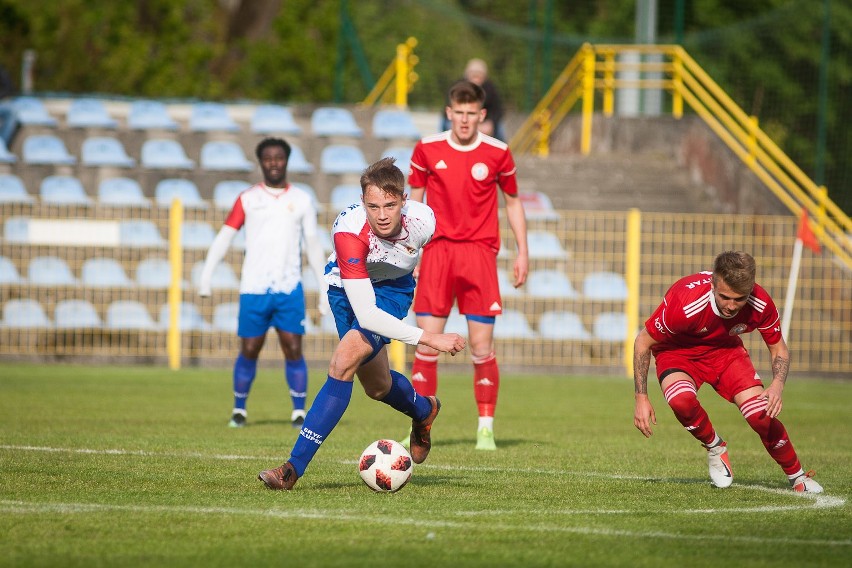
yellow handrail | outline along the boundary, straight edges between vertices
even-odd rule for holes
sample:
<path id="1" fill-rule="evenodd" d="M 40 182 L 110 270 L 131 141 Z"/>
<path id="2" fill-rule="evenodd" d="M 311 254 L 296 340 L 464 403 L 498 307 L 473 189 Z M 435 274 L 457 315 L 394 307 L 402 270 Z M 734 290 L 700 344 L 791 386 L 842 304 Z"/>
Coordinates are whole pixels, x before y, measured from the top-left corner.
<path id="1" fill-rule="evenodd" d="M 367 106 L 373 106 L 380 101 L 389 104 L 392 100 L 397 107 L 406 108 L 408 94 L 419 77 L 413 70 L 419 61 L 418 57 L 412 53 L 418 42 L 415 37 L 410 37 L 403 43 L 397 45 L 396 54 L 394 58 L 385 70 L 373 88 L 361 104 Z"/>

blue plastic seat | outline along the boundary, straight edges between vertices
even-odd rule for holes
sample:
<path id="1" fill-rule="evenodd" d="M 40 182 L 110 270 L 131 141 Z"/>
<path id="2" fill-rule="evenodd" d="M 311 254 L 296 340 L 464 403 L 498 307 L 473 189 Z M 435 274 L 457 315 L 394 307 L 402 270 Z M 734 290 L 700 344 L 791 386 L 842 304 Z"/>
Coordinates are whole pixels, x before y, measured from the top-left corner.
<path id="1" fill-rule="evenodd" d="M 142 288 L 153 289 L 163 289 L 168 288 L 171 284 L 171 265 L 168 259 L 162 258 L 147 258 L 142 260 L 137 264 L 135 272 L 135 279 L 138 286 Z"/>
<path id="2" fill-rule="evenodd" d="M 560 270 L 548 269 L 540 269 L 531 271 L 528 275 L 526 286 L 527 292 L 530 296 L 538 298 L 554 298 L 569 299 L 578 297 L 578 293 L 574 288 L 567 275 Z"/>
<path id="3" fill-rule="evenodd" d="M 79 283 L 66 262 L 61 258 L 54 256 L 40 256 L 31 258 L 28 269 L 28 280 L 32 285 L 41 286 L 77 286 Z"/>
<path id="4" fill-rule="evenodd" d="M 127 275 L 123 267 L 117 260 L 110 258 L 91 258 L 84 261 L 81 270 L 81 281 L 84 286 L 99 288 L 128 288 L 134 285 Z"/>
<path id="5" fill-rule="evenodd" d="M 595 338 L 605 341 L 625 341 L 627 330 L 627 322 L 625 314 L 621 312 L 603 312 L 596 315 L 593 321 L 593 326 L 592 331 Z"/>
<path id="6" fill-rule="evenodd" d="M 253 171 L 255 166 L 254 163 L 246 159 L 245 155 L 240 145 L 232 141 L 208 141 L 201 147 L 200 161 L 201 167 L 206 170 L 227 171 Z"/>
<path id="7" fill-rule="evenodd" d="M 189 129 L 194 132 L 209 132 L 214 131 L 237 132 L 240 130 L 239 126 L 234 122 L 230 115 L 226 106 L 218 103 L 208 102 L 201 102 L 192 105 L 189 123 Z"/>
<path id="8" fill-rule="evenodd" d="M 300 135 L 302 130 L 296 123 L 289 108 L 278 105 L 259 105 L 255 110 L 252 117 L 250 126 L 251 132 L 258 134 L 295 135 Z"/>
<path id="9" fill-rule="evenodd" d="M 185 208 L 207 209 L 208 203 L 202 199 L 197 186 L 193 181 L 187 179 L 175 178 L 167 178 L 158 182 L 155 188 L 155 201 L 158 206 L 167 208 L 171 206 L 173 199 L 180 199 Z"/>
<path id="10" fill-rule="evenodd" d="M 88 98 L 76 99 L 72 101 L 68 109 L 66 117 L 67 126 L 71 128 L 103 128 L 114 129 L 118 125 L 117 121 L 110 116 L 104 104 L 101 100 Z"/>
<path id="11" fill-rule="evenodd" d="M 181 302 L 179 306 L 178 327 L 181 332 L 198 331 L 210 331 L 211 325 L 205 321 L 197 306 L 191 302 Z M 162 329 L 168 329 L 170 324 L 170 316 L 171 312 L 169 304 L 163 304 L 160 309 L 159 316 L 159 324 Z"/>
<path id="12" fill-rule="evenodd" d="M 289 143 L 291 147 L 291 152 L 288 160 L 287 171 L 290 173 L 312 174 L 315 170 L 315 166 L 308 161 L 302 149 L 297 144 Z"/>
<path id="13" fill-rule="evenodd" d="M 121 221 L 119 227 L 119 241 L 122 246 L 137 248 L 143 248 L 147 247 L 158 248 L 162 248 L 166 246 L 166 242 L 161 235 L 159 230 L 155 224 L 149 220 L 132 220 L 128 221 Z"/>
<path id="14" fill-rule="evenodd" d="M 20 284 L 25 282 L 14 263 L 8 258 L 4 256 L 0 256 L 0 285 L 11 284 Z"/>
<path id="15" fill-rule="evenodd" d="M 202 250 L 206 251 L 212 243 L 216 235 L 215 231 L 209 223 L 202 221 L 185 221 L 182 226 L 181 231 L 181 244 L 184 249 L 189 250 Z"/>
<path id="16" fill-rule="evenodd" d="M 494 338 L 499 339 L 532 338 L 536 337 L 536 334 L 529 324 L 524 314 L 518 310 L 504 309 L 502 315 L 497 317 L 494 327 Z"/>
<path id="17" fill-rule="evenodd" d="M 122 143 L 117 138 L 103 137 L 90 137 L 83 141 L 81 152 L 81 159 L 83 164 L 89 166 L 107 166 L 128 168 L 134 167 L 136 163 L 135 159 L 128 156 Z"/>
<path id="18" fill-rule="evenodd" d="M 152 318 L 145 305 L 138 301 L 130 300 L 118 300 L 113 302 L 108 306 L 106 314 L 106 327 L 110 329 L 119 330 L 131 330 L 154 331 L 159 328 Z"/>
<path id="19" fill-rule="evenodd" d="M 360 185 L 356 184 L 340 184 L 331 189 L 330 196 L 330 200 L 332 211 L 339 212 L 354 203 L 360 203 L 362 192 Z"/>
<path id="20" fill-rule="evenodd" d="M 238 324 L 239 302 L 229 302 L 216 305 L 214 309 L 212 321 L 212 327 L 214 330 L 233 333 L 237 333 Z"/>
<path id="21" fill-rule="evenodd" d="M 143 193 L 140 184 L 134 179 L 122 177 L 104 179 L 98 186 L 98 200 L 101 205 L 151 207 L 151 202 Z"/>
<path id="22" fill-rule="evenodd" d="M 373 136 L 380 139 L 409 139 L 416 140 L 422 137 L 414 123 L 411 115 L 408 111 L 400 109 L 382 109 L 375 113 L 372 124 Z"/>
<path id="23" fill-rule="evenodd" d="M 103 327 L 103 323 L 92 303 L 86 300 L 78 299 L 69 299 L 58 301 L 54 311 L 54 320 L 56 329 L 95 329 Z"/>
<path id="24" fill-rule="evenodd" d="M 34 97 L 28 96 L 22 96 L 12 100 L 12 106 L 20 123 L 26 125 L 56 127 L 58 123 L 57 119 L 50 115 L 42 101 Z"/>
<path id="25" fill-rule="evenodd" d="M 311 119 L 311 126 L 313 134 L 320 137 L 340 136 L 347 137 L 355 137 L 359 138 L 363 136 L 363 131 L 357 124 L 352 113 L 348 109 L 335 107 L 319 107 L 313 111 Z"/>
<path id="26" fill-rule="evenodd" d="M 210 287 L 215 290 L 238 290 L 240 286 L 239 280 L 235 272 L 227 262 L 220 262 L 214 269 Z M 193 266 L 191 272 L 191 283 L 194 288 L 198 289 L 200 285 L 200 280 L 204 265 L 204 261 L 198 261 Z"/>
<path id="27" fill-rule="evenodd" d="M 388 147 L 382 154 L 382 157 L 392 157 L 396 159 L 395 164 L 403 173 L 407 178 L 410 168 L 410 163 L 414 148 L 401 146 Z"/>
<path id="28" fill-rule="evenodd" d="M 556 310 L 558 311 L 547 311 L 542 314 L 539 321 L 539 333 L 542 338 L 554 340 L 583 340 L 590 339 L 592 336 L 586 329 L 579 315 L 573 312 Z"/>
<path id="29" fill-rule="evenodd" d="M 6 242 L 13 243 L 24 244 L 29 242 L 29 218 L 23 217 L 8 217 L 4 223 L 4 232 L 3 237 Z"/>
<path id="30" fill-rule="evenodd" d="M 143 167 L 154 169 L 193 169 L 195 166 L 195 162 L 187 157 L 186 153 L 180 143 L 175 140 L 167 139 L 149 139 L 144 142 L 141 151 L 141 162 Z"/>
<path id="31" fill-rule="evenodd" d="M 213 193 L 213 201 L 215 208 L 223 210 L 230 210 L 233 206 L 241 193 L 253 185 L 252 183 L 239 180 L 224 180 L 216 183 Z"/>
<path id="32" fill-rule="evenodd" d="M 55 175 L 43 178 L 40 188 L 40 196 L 42 203 L 58 205 L 91 205 L 93 201 L 86 193 L 80 180 L 73 176 L 59 175 Z"/>
<path id="33" fill-rule="evenodd" d="M 168 112 L 166 105 L 160 101 L 146 100 L 139 100 L 132 102 L 130 108 L 127 120 L 128 127 L 135 130 L 153 130 L 157 129 L 166 130 L 178 130 L 178 123 L 172 119 Z"/>
<path id="34" fill-rule="evenodd" d="M 564 248 L 558 237 L 553 233 L 547 231 L 535 230 L 528 231 L 528 242 L 529 258 L 542 259 L 567 259 L 570 255 Z"/>
<path id="35" fill-rule="evenodd" d="M 599 300 L 614 300 L 619 301 L 627 299 L 627 286 L 623 277 L 619 274 L 612 272 L 601 271 L 588 273 L 583 280 L 583 294 L 586 299 Z"/>
<path id="36" fill-rule="evenodd" d="M 324 211 L 324 207 L 319 201 L 315 190 L 310 184 L 299 182 L 291 182 L 291 185 L 299 188 L 308 193 L 316 211 L 320 212 Z"/>
<path id="37" fill-rule="evenodd" d="M 360 174 L 368 167 L 363 151 L 359 147 L 350 145 L 338 144 L 332 144 L 325 147 L 321 153 L 320 168 L 323 173 L 330 174 L 345 174 L 349 173 Z"/>
<path id="38" fill-rule="evenodd" d="M 30 135 L 23 141 L 22 152 L 23 162 L 32 165 L 72 165 L 76 163 L 78 159 L 69 153 L 64 143 L 59 137 L 48 134 L 42 134 L 40 135 Z"/>
<path id="39" fill-rule="evenodd" d="M 6 145 L 6 141 L 0 136 L 0 163 L 4 163 L 9 164 L 16 163 L 18 160 L 17 156 L 9 151 Z"/>
<path id="40" fill-rule="evenodd" d="M 30 195 L 20 177 L 12 174 L 0 174 L 0 203 L 33 203 L 34 197 Z"/>
<path id="41" fill-rule="evenodd" d="M 3 304 L 3 323 L 4 327 L 17 328 L 47 328 L 52 327 L 52 323 L 46 314 L 44 309 L 38 301 L 32 299 L 24 298 L 22 299 L 10 299 Z"/>

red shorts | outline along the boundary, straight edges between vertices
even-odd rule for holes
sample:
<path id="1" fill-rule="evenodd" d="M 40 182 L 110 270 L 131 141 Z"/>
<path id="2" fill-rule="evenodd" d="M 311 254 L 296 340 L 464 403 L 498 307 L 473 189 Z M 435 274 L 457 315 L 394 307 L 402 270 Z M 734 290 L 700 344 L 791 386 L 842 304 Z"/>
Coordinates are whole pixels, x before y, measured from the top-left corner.
<path id="1" fill-rule="evenodd" d="M 497 253 L 480 244 L 452 242 L 444 240 L 437 240 L 424 249 L 417 283 L 413 310 L 417 314 L 429 314 L 439 317 L 448 316 L 457 298 L 459 312 L 464 315 L 493 317 L 502 313 L 502 306 L 497 275 L 496 261 Z"/>
<path id="2" fill-rule="evenodd" d="M 732 403 L 736 394 L 756 386 L 764 386 L 754 367 L 746 349 L 742 347 L 730 348 L 718 349 L 698 359 L 687 357 L 678 351 L 664 351 L 655 355 L 657 374 L 658 378 L 673 370 L 680 370 L 685 372 L 694 380 L 697 390 L 704 383 L 709 384 L 720 396 Z"/>

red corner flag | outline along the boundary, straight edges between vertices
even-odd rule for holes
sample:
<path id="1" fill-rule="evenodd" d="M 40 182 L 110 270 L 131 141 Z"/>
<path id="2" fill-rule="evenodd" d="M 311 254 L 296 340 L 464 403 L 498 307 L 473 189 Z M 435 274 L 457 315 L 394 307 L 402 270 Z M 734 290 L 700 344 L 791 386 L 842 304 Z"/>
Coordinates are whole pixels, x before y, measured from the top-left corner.
<path id="1" fill-rule="evenodd" d="M 801 215 L 797 233 L 797 239 L 801 240 L 803 244 L 817 254 L 821 254 L 821 247 L 819 242 L 809 225 L 807 212 L 804 208 Z"/>

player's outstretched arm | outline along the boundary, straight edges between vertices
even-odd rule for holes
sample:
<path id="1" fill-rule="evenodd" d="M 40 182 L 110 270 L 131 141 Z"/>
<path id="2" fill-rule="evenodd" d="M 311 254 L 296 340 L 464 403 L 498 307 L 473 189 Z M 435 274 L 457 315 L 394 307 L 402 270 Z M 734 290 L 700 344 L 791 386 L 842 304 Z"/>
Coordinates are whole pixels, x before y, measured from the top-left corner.
<path id="1" fill-rule="evenodd" d="M 208 250 L 202 270 L 200 280 L 198 294 L 202 297 L 209 297 L 212 293 L 212 279 L 216 265 L 224 259 L 229 247 L 237 232 L 237 230 L 227 225 L 223 225 L 211 244 Z"/>
<path id="2" fill-rule="evenodd" d="M 442 352 L 447 352 L 454 356 L 457 353 L 463 350 L 466 346 L 466 340 L 458 334 L 454 333 L 431 333 L 424 330 L 419 342 L 421 344 L 432 348 Z"/>
<path id="3" fill-rule="evenodd" d="M 767 400 L 767 415 L 771 418 L 775 418 L 780 414 L 783 405 L 782 400 L 782 394 L 786 381 L 789 369 L 790 357 L 788 348 L 783 338 L 778 343 L 768 346 L 771 355 L 773 379 L 769 387 L 765 389 L 761 396 Z"/>
<path id="4" fill-rule="evenodd" d="M 648 396 L 647 377 L 650 366 L 651 346 L 656 342 L 648 333 L 646 329 L 642 329 L 634 342 L 634 354 L 633 363 L 635 404 L 634 411 L 634 426 L 648 438 L 652 435 L 651 424 L 656 425 L 655 412 Z"/>

